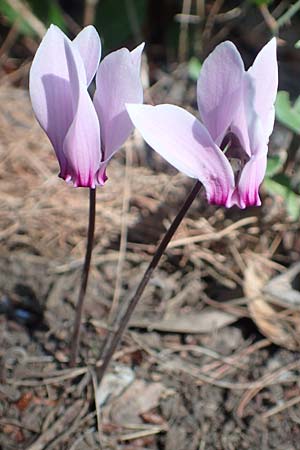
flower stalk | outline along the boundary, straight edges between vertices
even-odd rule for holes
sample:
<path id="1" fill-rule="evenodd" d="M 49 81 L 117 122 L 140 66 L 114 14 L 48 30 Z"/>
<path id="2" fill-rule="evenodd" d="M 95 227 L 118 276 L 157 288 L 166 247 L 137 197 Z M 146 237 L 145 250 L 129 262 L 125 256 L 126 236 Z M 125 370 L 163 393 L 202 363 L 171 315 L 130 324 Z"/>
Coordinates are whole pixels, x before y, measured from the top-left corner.
<path id="1" fill-rule="evenodd" d="M 85 297 L 89 274 L 92 253 L 94 240 L 95 221 L 96 207 L 96 189 L 90 188 L 89 203 L 89 219 L 87 239 L 87 243 L 85 259 L 83 267 L 81 279 L 81 283 L 76 309 L 74 325 L 71 342 L 70 365 L 72 367 L 76 366 L 76 361 L 78 353 L 80 339 L 81 329 L 81 324 L 84 301 Z"/>
<path id="2" fill-rule="evenodd" d="M 165 250 L 179 226 L 180 224 L 201 188 L 202 184 L 197 180 L 192 190 L 186 199 L 183 205 L 170 226 L 157 248 L 155 253 L 145 272 L 141 281 L 134 295 L 130 301 L 126 310 L 119 324 L 118 328 L 112 337 L 109 335 L 102 353 L 102 364 L 99 368 L 97 373 L 98 379 L 98 383 L 100 384 L 107 369 L 114 353 L 126 329 L 130 319 L 147 285 Z"/>

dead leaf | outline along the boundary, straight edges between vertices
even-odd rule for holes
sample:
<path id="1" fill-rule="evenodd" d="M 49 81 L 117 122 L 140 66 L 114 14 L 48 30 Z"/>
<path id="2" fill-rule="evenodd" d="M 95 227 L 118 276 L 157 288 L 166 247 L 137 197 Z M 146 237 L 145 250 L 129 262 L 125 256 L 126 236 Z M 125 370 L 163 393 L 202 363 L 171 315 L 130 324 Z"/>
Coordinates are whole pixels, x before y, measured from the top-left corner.
<path id="1" fill-rule="evenodd" d="M 154 330 L 166 332 L 183 333 L 191 334 L 206 333 L 210 333 L 215 330 L 222 328 L 233 323 L 237 320 L 236 316 L 226 312 L 219 310 L 208 308 L 199 313 L 176 315 L 171 315 L 160 320 L 154 320 L 133 318 L 130 323 L 130 327 L 139 328 L 145 328 L 149 331 Z"/>
<path id="2" fill-rule="evenodd" d="M 249 300 L 248 307 L 251 316 L 261 333 L 277 345 L 285 347 L 291 350 L 299 350 L 300 344 L 300 312 L 295 310 L 291 311 L 278 305 L 278 301 L 273 296 L 266 294 L 265 289 L 270 275 L 260 261 L 253 260 L 248 265 L 244 274 L 245 279 L 244 284 L 244 292 Z"/>
<path id="3" fill-rule="evenodd" d="M 33 392 L 29 391 L 30 392 L 25 392 L 15 404 L 17 408 L 21 411 L 24 411 L 28 407 L 31 402 L 33 398 Z"/>
<path id="4" fill-rule="evenodd" d="M 149 411 L 158 406 L 160 397 L 164 389 L 163 384 L 158 382 L 152 383 L 147 383 L 143 380 L 135 380 L 126 390 L 123 394 L 112 403 L 110 412 L 111 420 L 119 425 L 138 424 L 142 423 L 141 415 Z"/>
<path id="5" fill-rule="evenodd" d="M 278 304 L 284 307 L 299 310 L 300 306 L 300 293 L 299 289 L 300 273 L 300 263 L 296 263 L 279 275 L 270 280 L 264 288 L 264 292 L 268 294 L 274 298 L 274 302 L 276 301 Z"/>
<path id="6" fill-rule="evenodd" d="M 150 412 L 152 411 L 148 412 L 145 412 L 141 414 L 141 416 L 144 421 L 144 422 L 155 425 L 161 425 L 165 424 L 165 421 L 162 416 L 154 412 Z"/>
<path id="7" fill-rule="evenodd" d="M 109 372 L 104 375 L 102 382 L 98 388 L 96 396 L 97 396 L 97 401 L 100 406 L 103 406 L 107 401 L 109 399 L 119 396 L 126 387 L 131 384 L 135 377 L 133 370 L 126 366 L 122 365 L 115 365 L 113 372 Z"/>

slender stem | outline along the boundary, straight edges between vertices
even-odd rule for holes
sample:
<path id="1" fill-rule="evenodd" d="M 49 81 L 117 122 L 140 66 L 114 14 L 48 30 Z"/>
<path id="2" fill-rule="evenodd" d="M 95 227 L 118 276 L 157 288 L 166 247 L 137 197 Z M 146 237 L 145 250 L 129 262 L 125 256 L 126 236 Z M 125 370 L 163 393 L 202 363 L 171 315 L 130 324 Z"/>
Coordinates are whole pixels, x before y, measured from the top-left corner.
<path id="1" fill-rule="evenodd" d="M 164 236 L 157 249 L 143 276 L 143 277 L 134 295 L 130 301 L 126 310 L 121 320 L 118 328 L 110 341 L 110 336 L 103 350 L 103 362 L 98 371 L 98 383 L 100 384 L 106 370 L 118 345 L 127 327 L 128 323 L 135 308 L 143 293 L 143 292 L 151 277 L 153 272 L 157 266 L 161 257 L 185 215 L 193 202 L 201 187 L 201 183 L 197 181 L 171 225 Z"/>
<path id="2" fill-rule="evenodd" d="M 130 200 L 130 194 L 131 188 L 130 184 L 132 160 L 132 153 L 133 151 L 129 145 L 125 152 L 126 156 L 125 172 L 123 192 L 124 192 L 123 197 L 121 228 L 119 255 L 116 271 L 116 277 L 114 293 L 111 307 L 108 319 L 108 324 L 114 323 L 116 313 L 119 309 L 119 302 L 122 289 L 123 266 L 126 258 L 127 241 L 128 225 L 128 215 Z"/>
<path id="3" fill-rule="evenodd" d="M 80 289 L 76 309 L 76 313 L 71 343 L 70 364 L 71 368 L 75 366 L 78 353 L 80 339 L 81 323 L 84 302 L 88 280 L 91 259 L 93 246 L 94 236 L 95 223 L 96 201 L 96 189 L 90 188 L 89 205 L 89 218 L 86 253 L 82 272 Z"/>

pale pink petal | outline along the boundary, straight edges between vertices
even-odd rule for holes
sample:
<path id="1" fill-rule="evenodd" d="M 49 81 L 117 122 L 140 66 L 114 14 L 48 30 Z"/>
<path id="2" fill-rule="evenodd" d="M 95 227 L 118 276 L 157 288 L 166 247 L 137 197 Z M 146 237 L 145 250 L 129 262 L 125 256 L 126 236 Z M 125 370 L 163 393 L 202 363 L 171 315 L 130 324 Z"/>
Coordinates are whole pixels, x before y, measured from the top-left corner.
<path id="1" fill-rule="evenodd" d="M 270 40 L 268 44 L 264 46 L 257 56 L 252 67 L 247 71 L 253 78 L 255 82 L 255 109 L 261 121 L 265 137 L 267 140 L 272 132 L 274 124 L 275 114 L 274 104 L 275 102 L 278 85 L 278 67 L 276 55 L 276 37 Z"/>
<path id="2" fill-rule="evenodd" d="M 243 91 L 241 101 L 239 107 L 238 107 L 232 123 L 230 129 L 239 139 L 242 146 L 249 157 L 257 154 L 262 151 L 264 152 L 266 147 L 267 142 L 265 138 L 263 127 L 259 116 L 256 111 L 255 105 L 256 89 L 256 84 L 253 78 L 247 73 L 245 73 L 243 84 Z"/>
<path id="3" fill-rule="evenodd" d="M 66 159 L 63 152 L 63 143 L 67 132 L 74 118 L 73 97 L 72 86 L 70 82 L 68 63 L 66 53 L 66 45 L 71 42 L 58 27 L 52 25 L 47 32 L 40 45 L 34 58 L 30 71 L 29 88 L 32 105 L 35 114 L 41 126 L 47 134 L 55 150 L 60 165 L 61 175 L 65 179 L 66 163 Z M 83 64 L 79 55 L 75 55 L 78 73 L 81 78 L 85 78 L 85 74 Z"/>
<path id="4" fill-rule="evenodd" d="M 226 41 L 216 47 L 203 63 L 197 85 L 197 94 L 198 106 L 202 121 L 210 133 L 213 140 L 220 145 L 241 101 L 243 76 L 245 72 L 243 62 L 239 53 L 232 42 Z"/>
<path id="5" fill-rule="evenodd" d="M 113 155 L 118 149 L 120 145 L 115 145 L 115 150 L 108 152 L 108 156 L 101 162 L 100 167 L 98 174 L 98 180 L 99 184 L 103 185 L 107 179 L 106 172 L 106 168 L 108 163 L 110 159 Z M 144 43 L 140 44 L 140 45 L 130 52 L 131 60 L 133 64 L 137 69 L 138 73 L 140 73 L 142 52 L 144 48 Z M 126 136 L 129 135 L 133 128 L 130 120 L 130 124 L 128 124 L 128 131 L 126 131 Z M 127 139 L 123 137 L 121 139 L 123 142 Z M 141 103 L 143 99 L 143 94 L 141 94 Z M 94 100 L 97 109 L 97 101 Z M 102 95 L 100 90 L 99 96 Z M 102 118 L 105 114 L 105 111 L 102 116 Z M 102 136 L 104 133 L 102 131 Z M 109 147 L 105 146 L 109 149 Z"/>
<path id="6" fill-rule="evenodd" d="M 250 144 L 250 138 L 249 133 L 251 134 L 251 138 L 253 141 L 253 132 L 252 127 L 255 123 L 257 119 L 257 115 L 255 111 L 254 99 L 255 97 L 255 84 L 253 79 L 246 73 L 245 74 L 242 86 L 242 91 L 241 100 L 237 108 L 230 126 L 230 130 L 237 136 L 240 142 L 242 147 L 248 156 L 251 157 L 252 151 Z"/>
<path id="7" fill-rule="evenodd" d="M 85 68 L 87 80 L 87 85 L 89 85 L 94 77 L 96 73 L 100 61 L 101 53 L 101 42 L 98 34 L 95 28 L 91 24 L 82 30 L 76 37 L 73 41 L 74 46 L 77 48 L 83 61 Z"/>
<path id="8" fill-rule="evenodd" d="M 133 50 L 130 52 L 132 61 L 134 65 L 136 65 L 139 69 L 141 66 L 141 59 L 142 53 L 144 49 L 145 45 L 145 43 L 142 43 Z"/>
<path id="9" fill-rule="evenodd" d="M 73 46 L 66 42 L 66 53 L 68 64 L 70 80 L 73 95 L 72 100 L 73 100 L 74 118 L 65 138 L 63 146 L 63 151 L 67 162 L 66 175 L 66 179 L 72 180 L 75 187 L 89 187 L 94 188 L 97 183 L 96 177 L 99 167 L 101 159 L 100 142 L 100 132 L 98 118 L 85 84 L 79 76 L 74 54 L 75 50 Z"/>
<path id="10" fill-rule="evenodd" d="M 124 48 L 109 54 L 100 64 L 96 78 L 96 91 L 94 97 L 94 103 L 99 119 L 101 126 L 101 138 L 102 150 L 104 153 L 104 161 L 107 162 L 112 156 L 124 143 L 134 128 L 129 118 L 125 107 L 125 103 L 143 103 L 143 90 L 140 75 L 140 54 L 141 47 L 138 47 L 133 55 L 128 50 Z"/>
<path id="11" fill-rule="evenodd" d="M 266 169 L 267 159 L 267 147 L 258 154 L 252 157 L 245 166 L 243 170 L 237 187 L 238 203 L 239 207 L 243 208 L 251 206 L 260 206 L 261 203 L 259 195 L 259 187 L 264 177 Z"/>
<path id="12" fill-rule="evenodd" d="M 258 206 L 261 204 L 259 196 L 259 187 L 264 177 L 266 169 L 267 153 L 268 148 L 260 118 L 256 111 L 254 103 L 256 88 L 255 82 L 251 76 L 246 72 L 244 79 L 243 101 L 237 111 L 237 113 L 231 128 L 239 139 L 243 147 L 247 153 L 250 160 L 247 162 L 242 170 L 234 197 L 239 207 L 244 208 L 248 206 Z"/>
<path id="13" fill-rule="evenodd" d="M 127 105 L 127 109 L 131 119 L 134 124 L 148 144 L 172 165 L 180 171 L 191 177 L 199 179 L 203 184 L 206 190 L 208 201 L 215 204 L 226 205 L 231 202 L 231 197 L 234 187 L 234 178 L 232 169 L 227 159 L 221 150 L 215 145 L 206 129 L 196 118 L 186 111 L 173 105 L 160 105 L 155 107 L 147 105 Z"/>
<path id="14" fill-rule="evenodd" d="M 105 161 L 100 163 L 99 172 L 98 170 L 97 177 L 97 181 L 99 185 L 103 186 L 107 180 L 108 178 L 106 174 L 106 170 L 109 160 L 107 160 Z"/>
<path id="15" fill-rule="evenodd" d="M 239 199 L 239 205 L 242 209 L 249 206 L 260 206 L 261 202 L 259 196 L 259 188 L 265 175 L 267 162 L 267 154 L 268 148 L 259 117 L 254 113 L 249 121 L 249 143 L 251 151 L 251 156 L 249 161 L 245 164 L 238 182 L 237 191 Z"/>

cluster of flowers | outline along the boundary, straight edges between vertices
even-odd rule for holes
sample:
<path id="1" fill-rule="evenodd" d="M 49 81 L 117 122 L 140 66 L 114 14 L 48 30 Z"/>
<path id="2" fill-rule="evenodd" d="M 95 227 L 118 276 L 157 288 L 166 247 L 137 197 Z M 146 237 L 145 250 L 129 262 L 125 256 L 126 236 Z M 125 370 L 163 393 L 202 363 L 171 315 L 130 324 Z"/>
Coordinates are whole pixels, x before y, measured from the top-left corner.
<path id="1" fill-rule="evenodd" d="M 261 204 L 258 191 L 266 170 L 268 142 L 274 125 L 274 105 L 278 82 L 278 73 L 276 53 L 276 41 L 274 37 L 260 52 L 247 72 L 240 55 L 235 46 L 229 41 L 219 44 L 203 63 L 197 86 L 197 100 L 201 121 L 180 107 L 165 104 L 157 106 L 143 105 L 143 91 L 140 75 L 141 57 L 144 45 L 139 46 L 131 52 L 124 48 L 107 55 L 100 64 L 101 45 L 99 37 L 94 27 L 90 26 L 83 29 L 74 40 L 70 41 L 60 29 L 52 25 L 47 32 L 34 58 L 30 73 L 30 95 L 35 114 L 40 124 L 47 134 L 55 150 L 60 166 L 60 177 L 78 186 L 94 188 L 106 182 L 106 167 L 111 157 L 123 145 L 135 125 L 148 144 L 177 169 L 189 176 L 198 179 L 205 187 L 208 202 L 229 207 L 236 205 L 242 208 Z M 88 90 L 90 83 L 96 75 L 96 89 L 92 100 Z"/>

